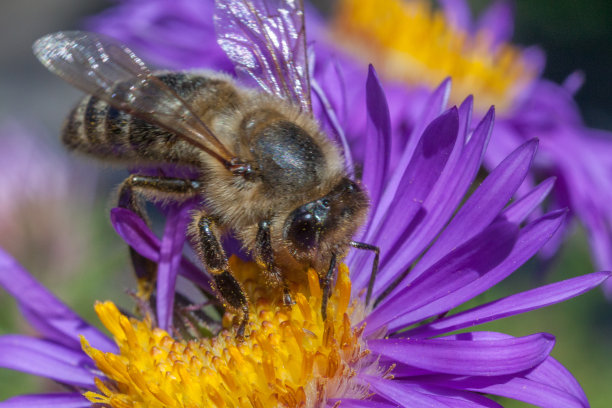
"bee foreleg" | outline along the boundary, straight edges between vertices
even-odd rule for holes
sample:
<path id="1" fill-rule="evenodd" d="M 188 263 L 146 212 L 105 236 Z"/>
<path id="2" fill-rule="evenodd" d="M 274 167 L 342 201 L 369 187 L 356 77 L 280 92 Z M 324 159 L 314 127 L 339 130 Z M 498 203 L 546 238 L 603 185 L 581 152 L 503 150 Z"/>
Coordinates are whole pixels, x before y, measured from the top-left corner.
<path id="1" fill-rule="evenodd" d="M 158 197 L 179 200 L 183 200 L 198 193 L 199 186 L 199 182 L 191 180 L 172 178 L 165 178 L 132 174 L 120 185 L 119 190 L 118 206 L 122 208 L 126 208 L 134 212 L 148 223 L 148 219 L 146 215 L 144 201 L 147 199 L 154 200 Z M 132 248 L 130 248 L 130 255 L 135 273 L 138 280 L 140 295 L 147 299 L 149 298 L 153 290 L 157 272 L 157 264 L 139 254 Z"/>
<path id="2" fill-rule="evenodd" d="M 256 237 L 255 248 L 255 260 L 261 267 L 265 268 L 270 278 L 274 280 L 274 284 L 283 288 L 283 303 L 287 306 L 293 305 L 294 303 L 286 283 L 283 278 L 281 272 L 275 262 L 273 249 L 272 248 L 270 230 L 270 222 L 267 220 L 262 220 L 258 225 L 258 229 Z"/>
<path id="3" fill-rule="evenodd" d="M 336 254 L 332 254 L 332 257 L 330 263 L 329 268 L 325 276 L 320 279 L 320 284 L 323 291 L 322 297 L 321 314 L 324 320 L 326 320 L 327 312 L 327 306 L 328 300 L 330 296 L 331 286 L 332 277 L 336 267 Z"/>
<path id="4" fill-rule="evenodd" d="M 208 270 L 213 276 L 217 292 L 227 303 L 231 308 L 242 312 L 242 318 L 237 333 L 237 338 L 243 338 L 245 330 L 249 317 L 248 301 L 244 290 L 241 285 L 230 272 L 228 261 L 227 257 L 215 232 L 212 219 L 203 212 L 200 212 L 195 218 L 191 229 L 196 232 L 198 239 L 198 250 L 201 258 Z"/>

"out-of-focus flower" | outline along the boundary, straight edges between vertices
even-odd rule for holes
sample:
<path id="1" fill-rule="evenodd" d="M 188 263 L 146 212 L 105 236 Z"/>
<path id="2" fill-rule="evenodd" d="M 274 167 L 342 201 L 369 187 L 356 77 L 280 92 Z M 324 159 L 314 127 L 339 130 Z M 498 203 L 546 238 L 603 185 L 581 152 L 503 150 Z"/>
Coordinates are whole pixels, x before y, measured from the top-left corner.
<path id="1" fill-rule="evenodd" d="M 34 132 L 16 123 L 6 123 L 0 126 L 0 170 L 2 174 L 0 178 L 0 245 L 33 268 L 59 272 L 73 271 L 82 259 L 86 243 L 82 238 L 84 231 L 79 231 L 78 223 L 73 221 L 78 214 L 78 209 L 88 206 L 87 200 L 91 200 L 93 193 L 93 175 L 77 170 L 77 166 L 70 165 L 63 154 L 47 144 L 41 135 L 34 136 Z M 32 257 L 32 251 L 36 253 L 36 257 Z"/>
<path id="2" fill-rule="evenodd" d="M 434 10 L 431 1 L 413 0 L 358 1 L 341 0 L 331 26 L 331 38 L 356 58 L 366 62 L 374 62 L 383 67 L 382 77 L 397 87 L 413 92 L 425 85 L 431 90 L 446 77 L 452 77 L 454 92 L 449 97 L 454 104 L 465 94 L 475 95 L 475 114 L 480 117 L 490 103 L 496 106 L 498 117 L 484 163 L 489 170 L 525 141 L 538 137 L 540 147 L 524 189 L 549 176 L 557 176 L 557 182 L 547 207 L 551 209 L 569 207 L 571 215 L 577 217 L 586 229 L 595 262 L 602 268 L 610 268 L 612 264 L 612 212 L 607 204 L 612 198 L 611 164 L 609 158 L 612 147 L 612 134 L 585 127 L 572 95 L 580 88 L 582 77 L 574 73 L 560 86 L 541 77 L 544 64 L 544 53 L 535 47 L 522 49 L 510 43 L 513 30 L 513 9 L 510 1 L 496 1 L 484 11 L 477 21 L 472 21 L 469 5 L 463 0 L 440 0 L 441 10 Z M 548 257 L 555 253 L 566 231 L 564 227 L 541 254 Z M 394 126 L 410 126 L 411 121 L 401 117 Z M 359 50 L 346 47 L 348 43 L 359 44 Z M 409 115 L 415 108 L 404 111 Z"/>
<path id="3" fill-rule="evenodd" d="M 68 387 L 67 393 L 15 397 L 3 402 L 0 407 L 52 406 L 73 407 L 103 406 L 116 407 L 250 406 L 293 406 L 316 407 L 342 405 L 363 407 L 436 406 L 499 407 L 488 395 L 499 395 L 546 407 L 588 407 L 586 396 L 573 376 L 549 354 L 555 341 L 551 334 L 540 333 L 518 338 L 501 333 L 483 332 L 447 333 L 557 303 L 589 290 L 606 280 L 610 273 L 598 272 L 522 292 L 453 314 L 448 312 L 500 282 L 536 253 L 561 225 L 565 211 L 556 211 L 524 223 L 553 185 L 549 179 L 507 206 L 528 172 L 537 144 L 531 140 L 512 152 L 458 208 L 478 171 L 493 124 L 493 110 L 489 111 L 470 133 L 471 99 L 442 113 L 444 87 L 433 93 L 418 142 L 408 161 L 400 160 L 393 171 L 388 169 L 389 115 L 381 86 L 372 69 L 366 85 L 370 126 L 365 141 L 372 157 L 363 166 L 363 182 L 371 196 L 372 208 L 367 225 L 359 238 L 380 247 L 383 253 L 373 292 L 374 304 L 364 304 L 372 263 L 360 253 L 352 252 L 340 268 L 325 322 L 320 315 L 321 293 L 317 273 L 311 270 L 303 282 L 292 283 L 296 304 L 285 308 L 279 295 L 264 283 L 258 266 L 233 258 L 231 266 L 250 296 L 250 320 L 245 341 L 236 341 L 231 312 L 222 321 L 186 305 L 183 296 L 175 297 L 174 282 L 178 273 L 195 282 L 203 291 L 210 291 L 209 279 L 182 256 L 190 205 L 169 209 L 163 238 L 157 238 L 140 218 L 126 209 L 114 209 L 111 216 L 116 230 L 138 253 L 160 264 L 156 314 L 142 302 L 143 320 L 127 317 L 109 302 L 96 305 L 98 315 L 113 337 L 114 343 L 74 314 L 37 283 L 5 253 L 0 253 L 0 284 L 17 299 L 26 319 L 42 334 L 42 340 L 14 334 L 0 337 L 0 365 L 53 379 Z"/>
<path id="4" fill-rule="evenodd" d="M 602 268 L 612 268 L 612 212 L 607 204 L 612 198 L 612 164 L 609 159 L 612 146 L 609 133 L 586 128 L 572 97 L 582 82 L 578 74 L 571 75 L 562 86 L 543 79 L 544 54 L 535 47 L 522 49 L 510 43 L 513 27 L 512 7 L 505 1 L 493 3 L 476 22 L 472 21 L 468 5 L 462 0 L 440 1 L 441 10 L 434 10 L 430 1 L 416 0 L 410 1 L 394 0 L 374 1 L 341 0 L 338 4 L 334 18 L 327 24 L 311 13 L 309 35 L 314 41 L 317 57 L 313 72 L 322 87 L 329 89 L 327 103 L 336 109 L 338 126 L 344 128 L 358 165 L 365 161 L 365 148 L 361 141 L 365 127 L 365 94 L 361 88 L 347 85 L 361 82 L 366 74 L 366 63 L 373 62 L 380 68 L 390 102 L 392 136 L 390 164 L 393 169 L 405 147 L 414 148 L 422 130 L 416 127 L 427 108 L 426 102 L 433 91 L 445 78 L 452 77 L 454 91 L 448 95 L 452 103 L 459 103 L 465 95 L 474 94 L 474 116 L 481 118 L 490 104 L 496 106 L 499 118 L 483 163 L 490 171 L 520 145 L 533 138 L 540 139 L 540 148 L 521 191 L 526 192 L 538 182 L 550 176 L 557 176 L 557 182 L 546 207 L 552 209 L 569 207 L 570 211 L 566 224 L 576 216 L 587 230 L 595 262 Z M 204 67 L 232 71 L 231 65 L 220 48 L 207 39 L 213 38 L 212 1 L 181 0 L 177 2 L 129 0 L 91 20 L 90 25 L 95 29 L 123 40 L 155 62 L 177 68 Z M 567 229 L 562 227 L 540 255 L 551 257 L 562 241 Z"/>

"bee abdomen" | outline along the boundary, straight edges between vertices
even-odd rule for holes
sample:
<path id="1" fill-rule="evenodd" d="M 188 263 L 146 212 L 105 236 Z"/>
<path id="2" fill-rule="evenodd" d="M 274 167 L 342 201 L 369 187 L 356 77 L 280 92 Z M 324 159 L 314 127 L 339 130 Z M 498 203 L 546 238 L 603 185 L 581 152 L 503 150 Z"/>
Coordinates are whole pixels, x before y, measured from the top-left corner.
<path id="1" fill-rule="evenodd" d="M 115 108 L 94 96 L 86 96 L 73 110 L 66 121 L 62 137 L 63 142 L 69 149 L 77 151 L 109 161 L 152 162 L 180 162 L 186 164 L 197 163 L 198 157 L 193 148 L 181 140 L 175 135 L 158 127 Z"/>
<path id="2" fill-rule="evenodd" d="M 86 96 L 72 111 L 65 124 L 63 132 L 63 142 L 68 148 L 109 161 L 152 162 L 180 163 L 198 166 L 201 159 L 198 151 L 178 136 L 144 120 L 119 110 L 94 96 Z M 211 78 L 195 74 L 177 73 L 162 73 L 155 76 L 175 91 L 194 111 L 203 121 L 208 122 L 225 110 L 233 108 L 239 104 L 239 97 L 233 86 L 223 79 Z M 124 88 L 126 84 L 119 84 L 118 87 Z"/>
<path id="3" fill-rule="evenodd" d="M 71 112 L 64 125 L 62 136 L 62 141 L 69 149 L 79 151 L 97 156 L 106 156 L 112 152 L 111 146 L 108 146 L 103 127 L 108 106 L 109 105 L 93 96 L 85 96 Z"/>

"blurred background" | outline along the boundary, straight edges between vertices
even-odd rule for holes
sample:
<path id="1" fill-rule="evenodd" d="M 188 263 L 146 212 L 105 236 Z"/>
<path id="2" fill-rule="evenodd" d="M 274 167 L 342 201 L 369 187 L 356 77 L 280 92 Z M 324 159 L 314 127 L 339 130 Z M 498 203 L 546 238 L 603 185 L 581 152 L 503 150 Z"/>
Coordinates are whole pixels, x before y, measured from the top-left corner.
<path id="1" fill-rule="evenodd" d="M 109 1 L 49 0 L 2 0 L 0 11 L 0 245 L 11 253 L 31 272 L 56 294 L 91 322 L 97 322 L 92 307 L 94 299 L 111 299 L 129 308 L 130 302 L 124 289 L 132 286 L 127 260 L 127 250 L 111 228 L 108 216 L 112 191 L 126 173 L 121 170 L 105 168 L 86 159 L 66 154 L 59 143 L 58 136 L 62 121 L 81 94 L 45 70 L 30 52 L 33 41 L 48 32 L 82 28 L 84 19 L 112 5 Z M 576 96 L 586 124 L 593 127 L 612 131 L 612 82 L 609 77 L 612 64 L 612 3 L 605 0 L 591 0 L 587 3 L 565 0 L 528 1 L 517 0 L 514 42 L 521 45 L 540 45 L 547 54 L 545 77 L 559 83 L 578 68 L 585 74 L 586 82 Z M 612 309 L 600 291 L 596 290 L 573 300 L 543 310 L 478 327 L 482 330 L 497 330 L 518 336 L 544 331 L 555 334 L 557 341 L 553 354 L 575 375 L 584 388 L 594 407 L 610 406 L 612 399 Z M 473 302 L 481 303 L 544 283 L 560 280 L 593 271 L 583 233 L 579 229 L 564 246 L 545 277 L 538 273 L 539 265 L 533 261 L 494 289 Z M 19 394 L 52 390 L 54 386 L 43 380 L 0 368 L 0 400 Z M 28 331 L 11 298 L 0 290 L 0 334 Z M 478 11 L 489 3 L 483 0 L 472 0 L 473 9 Z M 501 399 L 504 406 L 526 406 Z M 320 1 L 323 10 L 328 3 Z"/>

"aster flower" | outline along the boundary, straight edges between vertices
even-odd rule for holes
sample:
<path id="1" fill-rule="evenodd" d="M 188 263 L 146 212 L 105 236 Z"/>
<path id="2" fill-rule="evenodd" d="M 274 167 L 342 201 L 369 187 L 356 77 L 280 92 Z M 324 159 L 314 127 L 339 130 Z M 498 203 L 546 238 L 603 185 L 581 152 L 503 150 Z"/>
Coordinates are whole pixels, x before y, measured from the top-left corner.
<path id="1" fill-rule="evenodd" d="M 64 393 L 15 397 L 1 403 L 0 407 L 52 406 L 71 407 L 105 406 L 114 407 L 241 406 L 350 406 L 359 407 L 436 406 L 499 407 L 488 395 L 499 395 L 546 407 L 588 407 L 588 400 L 574 377 L 550 355 L 555 337 L 544 332 L 517 338 L 500 333 L 471 331 L 455 334 L 450 332 L 557 303 L 592 289 L 608 278 L 609 272 L 597 272 L 523 292 L 456 313 L 447 313 L 507 277 L 544 245 L 562 224 L 565 211 L 558 211 L 524 222 L 553 186 L 549 179 L 508 205 L 527 173 L 538 143 L 530 140 L 508 156 L 460 206 L 479 168 L 493 124 L 492 110 L 469 132 L 472 108 L 471 97 L 458 107 L 442 112 L 444 88 L 437 90 L 429 105 L 429 115 L 422 118 L 425 128 L 407 164 L 388 171 L 389 115 L 383 90 L 372 68 L 367 82 L 370 128 L 365 141 L 373 158 L 363 166 L 363 182 L 370 191 L 373 207 L 362 238 L 382 248 L 380 268 L 373 290 L 374 304 L 364 304 L 371 266 L 361 253 L 351 253 L 338 273 L 325 322 L 320 315 L 322 296 L 317 273 L 311 270 L 303 283 L 294 283 L 295 306 L 284 307 L 278 292 L 264 284 L 258 265 L 232 258 L 231 267 L 249 294 L 251 319 L 245 341 L 236 340 L 232 314 L 226 311 L 223 320 L 185 305 L 185 297 L 175 298 L 175 290 L 157 290 L 158 304 L 170 305 L 163 316 L 140 303 L 141 318 L 129 317 L 110 302 L 98 303 L 95 308 L 112 339 L 90 326 L 30 277 L 9 255 L 0 251 L 0 284 L 17 299 L 24 316 L 40 334 L 41 338 L 16 335 L 1 336 L 0 366 L 51 378 L 68 387 Z M 141 219 L 126 209 L 113 209 L 111 218 L 118 233 L 140 254 L 160 264 L 160 280 L 180 274 L 209 292 L 209 279 L 182 255 L 188 205 L 170 210 L 162 239 L 155 236 Z"/>
<path id="2" fill-rule="evenodd" d="M 397 165 L 404 148 L 413 149 L 423 129 L 417 127 L 433 91 L 448 77 L 453 77 L 453 90 L 448 96 L 453 104 L 459 104 L 465 95 L 474 94 L 474 116 L 482 118 L 491 104 L 497 108 L 497 124 L 483 163 L 490 171 L 520 145 L 534 138 L 540 139 L 540 147 L 521 193 L 525 193 L 537 183 L 551 176 L 557 177 L 557 182 L 545 207 L 550 210 L 570 207 L 564 226 L 539 255 L 548 258 L 554 254 L 567 232 L 572 219 L 577 218 L 587 230 L 595 263 L 602 268 L 612 268 L 612 216 L 608 204 L 612 190 L 610 178 L 610 135 L 602 131 L 590 129 L 583 124 L 572 97 L 581 84 L 580 75 L 573 74 L 561 85 L 543 79 L 544 53 L 536 47 L 522 49 L 510 43 L 513 30 L 513 13 L 509 2 L 499 1 L 492 4 L 477 21 L 473 21 L 466 1 L 440 1 L 441 11 L 434 11 L 430 2 L 421 0 L 405 1 L 400 0 L 370 1 L 341 0 L 338 4 L 335 17 L 327 24 L 312 12 L 309 17 L 309 34 L 318 55 L 312 73 L 323 89 L 329 90 L 326 101 L 338 114 L 333 120 L 345 134 L 357 163 L 366 160 L 365 147 L 361 142 L 366 125 L 365 96 L 362 87 L 346 86 L 364 80 L 366 63 L 374 61 L 379 67 L 387 90 L 393 135 L 389 159 L 391 170 Z M 177 68 L 204 67 L 232 71 L 222 50 L 204 39 L 213 37 L 212 1 L 181 0 L 177 2 L 132 0 L 126 1 L 91 20 L 90 27 L 125 41 L 154 61 Z M 321 113 L 326 107 L 318 105 Z"/>
<path id="3" fill-rule="evenodd" d="M 362 44 L 357 52 L 349 52 L 356 58 L 365 62 L 376 61 L 386 70 L 381 74 L 390 85 L 402 89 L 404 93 L 419 95 L 423 87 L 433 89 L 446 77 L 452 77 L 455 90 L 449 97 L 456 104 L 464 94 L 472 93 L 475 97 L 475 115 L 481 117 L 489 104 L 495 104 L 498 115 L 495 129 L 483 163 L 490 171 L 521 144 L 533 138 L 540 139 L 540 147 L 524 187 L 525 191 L 537 182 L 551 176 L 557 177 L 557 182 L 546 207 L 550 209 L 569 207 L 570 213 L 566 223 L 576 217 L 587 230 L 594 261 L 602 268 L 609 268 L 612 263 L 612 217 L 608 204 L 611 190 L 610 178 L 602 175 L 612 172 L 608 158 L 612 135 L 585 126 L 572 96 L 580 87 L 583 78 L 577 73 L 570 75 L 563 84 L 556 84 L 541 77 L 544 66 L 544 53 L 536 47 L 522 49 L 510 43 L 513 30 L 513 7 L 509 1 L 494 1 L 476 21 L 472 20 L 469 7 L 465 1 L 439 1 L 442 10 L 434 11 L 431 2 L 418 0 L 411 1 L 391 0 L 383 2 L 342 0 L 331 26 L 332 36 L 346 51 L 348 42 Z M 563 227 L 540 254 L 545 257 L 554 255 L 568 229 Z M 393 126 L 410 127 L 414 120 L 405 117 L 419 111 L 412 108 Z"/>

